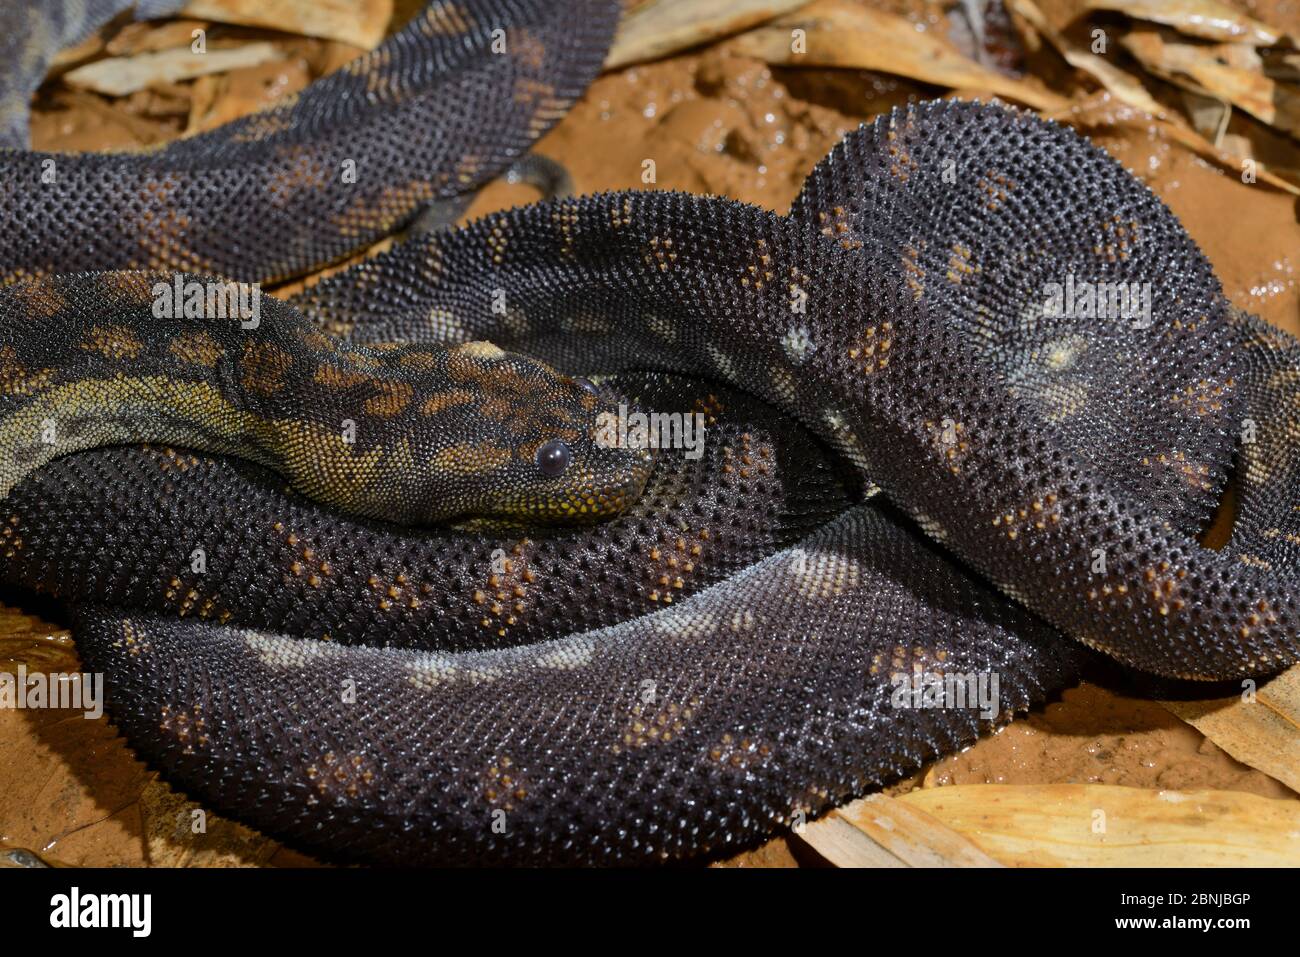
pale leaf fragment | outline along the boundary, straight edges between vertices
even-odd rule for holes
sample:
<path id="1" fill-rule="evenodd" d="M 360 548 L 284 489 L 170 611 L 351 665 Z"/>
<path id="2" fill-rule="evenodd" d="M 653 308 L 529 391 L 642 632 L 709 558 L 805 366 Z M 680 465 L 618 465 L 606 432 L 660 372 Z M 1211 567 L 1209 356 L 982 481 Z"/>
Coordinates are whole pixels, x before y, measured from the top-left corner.
<path id="1" fill-rule="evenodd" d="M 800 837 L 835 866 L 994 867 L 1001 866 L 969 839 L 922 810 L 885 795 L 876 794 L 850 803 L 807 825 Z"/>
<path id="2" fill-rule="evenodd" d="M 1009 866 L 1196 866 L 1300 866 L 1300 801 L 1266 798 L 1242 792 L 1205 790 L 1171 791 L 1104 785 L 1055 784 L 1051 785 L 965 785 L 915 790 L 897 799 L 929 814 L 963 834 L 996 859 Z"/>
<path id="3" fill-rule="evenodd" d="M 64 81 L 71 86 L 113 96 L 124 96 L 159 83 L 173 83 L 205 75 L 255 66 L 282 58 L 281 54 L 271 43 L 260 42 L 229 49 L 213 50 L 200 54 L 188 47 L 97 61 L 78 68 L 65 75 Z"/>
<path id="4" fill-rule="evenodd" d="M 622 18 L 612 47 L 605 61 L 604 69 L 613 69 L 635 63 L 658 59 L 746 30 L 803 6 L 808 0 L 702 0 L 692 3 L 682 3 L 677 0 L 658 0 L 635 9 Z"/>
<path id="5" fill-rule="evenodd" d="M 847 868 L 894 868 L 906 866 L 903 862 L 846 820 L 832 812 L 820 820 L 807 824 L 799 837 L 829 863 L 836 867 Z"/>

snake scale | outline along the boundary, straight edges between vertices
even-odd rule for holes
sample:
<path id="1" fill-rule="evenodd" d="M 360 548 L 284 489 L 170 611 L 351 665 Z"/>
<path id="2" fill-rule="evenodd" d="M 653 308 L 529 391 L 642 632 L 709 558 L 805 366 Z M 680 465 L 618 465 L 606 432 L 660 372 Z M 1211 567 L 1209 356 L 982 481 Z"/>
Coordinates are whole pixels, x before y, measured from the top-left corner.
<path id="1" fill-rule="evenodd" d="M 87 163 L 57 194 L 12 190 L 0 199 L 4 220 L 28 226 L 0 240 L 0 427 L 11 489 L 0 512 L 0 576 L 69 603 L 77 647 L 89 669 L 105 673 L 110 715 L 139 753 L 193 799 L 329 860 L 390 863 L 643 863 L 735 850 L 963 746 L 1064 685 L 1093 651 L 1162 677 L 1205 680 L 1267 675 L 1297 660 L 1296 341 L 1226 302 L 1209 264 L 1164 204 L 1117 163 L 1072 131 L 1002 106 L 933 101 L 896 110 L 850 135 L 813 172 L 787 216 L 723 199 L 643 191 L 554 200 L 488 216 L 458 231 L 421 233 L 282 302 L 268 301 L 255 329 L 228 317 L 157 318 L 158 290 L 199 274 L 80 272 L 96 268 L 189 269 L 253 283 L 336 258 L 445 190 L 474 188 L 550 117 L 556 105 L 489 96 L 491 83 L 517 82 L 521 66 L 496 63 L 484 45 L 496 23 L 527 25 L 522 64 L 570 98 L 596 67 L 613 25 L 609 4 L 437 3 L 407 30 L 457 17 L 457 43 L 447 29 L 392 40 L 334 83 L 312 86 L 296 103 L 153 153 Z M 414 136 L 390 194 L 373 181 L 360 193 L 302 184 L 249 235 L 213 218 L 255 215 L 278 195 L 271 184 L 297 150 L 334 161 L 358 103 L 315 99 L 351 82 L 377 92 L 369 106 L 386 115 L 351 130 L 431 120 L 438 145 Z M 706 423 L 700 452 L 641 450 L 593 441 L 600 414 L 628 408 L 680 412 Z M 899 706 L 896 676 L 996 677 L 997 695 L 977 708 Z M 153 233 L 123 215 L 118 183 L 171 182 L 165 207 L 184 227 Z M 1052 291 L 1078 284 L 1141 290 L 1138 317 L 1052 306 Z M 1197 544 L 1231 475 L 1239 487 L 1231 542 L 1221 551 Z M 204 209 L 202 181 L 248 160 L 248 178 L 224 185 L 228 209 Z M 112 242 L 45 242 L 52 198 L 84 234 Z M 482 121 L 463 127 L 464 103 L 446 104 L 449 86 L 464 81 Z M 30 154 L 0 153 L 0 185 L 32 168 Z M 435 92 L 421 108 L 387 99 L 421 79 Z M 371 215 L 378 196 L 399 195 L 402 211 Z M 350 444 L 329 430 L 346 413 L 357 428 Z M 461 163 L 443 140 L 473 134 Z M 463 461 L 475 496 L 448 478 Z"/>

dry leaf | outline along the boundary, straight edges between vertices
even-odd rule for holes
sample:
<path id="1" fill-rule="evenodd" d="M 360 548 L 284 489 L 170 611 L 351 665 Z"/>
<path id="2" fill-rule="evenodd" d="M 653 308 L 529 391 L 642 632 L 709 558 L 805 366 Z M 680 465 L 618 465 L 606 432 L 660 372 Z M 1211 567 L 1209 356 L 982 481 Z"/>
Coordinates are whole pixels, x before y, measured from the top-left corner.
<path id="1" fill-rule="evenodd" d="M 1234 758 L 1275 778 L 1300 793 L 1300 664 L 1273 678 L 1257 690 L 1253 700 L 1245 700 L 1239 695 L 1220 699 L 1193 701 L 1166 701 L 1160 702 L 1170 711 L 1193 726 Z"/>
<path id="2" fill-rule="evenodd" d="M 733 51 L 779 65 L 858 68 L 894 74 L 949 88 L 984 91 L 1041 109 L 1061 109 L 1069 102 L 1058 95 L 991 70 L 962 55 L 956 48 L 934 33 L 917 31 L 912 23 L 902 17 L 842 0 L 819 0 L 798 13 L 781 19 L 777 24 L 746 33 L 732 42 Z M 803 53 L 796 50 L 792 30 L 804 30 Z"/>
<path id="3" fill-rule="evenodd" d="M 963 785 L 911 791 L 896 800 L 925 812 L 968 837 L 994 858 L 1009 866 L 1300 866 L 1300 801 L 1271 799 L 1241 792 L 1219 791 L 1161 791 L 1118 786 L 1072 785 Z"/>
<path id="4" fill-rule="evenodd" d="M 225 23 L 259 27 L 303 35 L 340 41 L 369 50 L 377 46 L 383 38 L 393 10 L 393 0 L 192 0 L 181 10 L 179 15 Z"/>
<path id="5" fill-rule="evenodd" d="M 1213 40 L 1243 42 L 1258 46 L 1272 46 L 1281 41 L 1281 34 L 1269 26 L 1217 0 L 1085 0 L 1083 10 L 1109 10 L 1121 12 L 1130 17 L 1168 25 L 1187 35 Z"/>
<path id="6" fill-rule="evenodd" d="M 884 795 L 877 794 L 848 804 L 807 825 L 798 836 L 829 862 L 840 867 L 942 867 L 946 866 L 987 867 L 1000 865 L 969 839 L 920 809 Z"/>
<path id="7" fill-rule="evenodd" d="M 55 75 L 97 55 L 105 49 L 105 40 L 100 31 L 96 32 L 81 42 L 71 47 L 64 48 L 56 53 L 50 61 L 48 73 Z"/>
<path id="8" fill-rule="evenodd" d="M 193 42 L 195 30 L 206 30 L 210 25 L 207 21 L 187 19 L 161 22 L 146 21 L 127 24 L 108 41 L 105 51 L 114 56 L 127 56 L 145 52 L 156 52 L 189 45 Z"/>
<path id="9" fill-rule="evenodd" d="M 1104 125 L 1143 129 L 1158 128 L 1163 136 L 1237 175 L 1242 173 L 1242 158 L 1234 149 L 1218 148 L 1191 129 L 1167 119 L 1156 118 L 1127 104 L 1122 104 L 1119 110 L 1112 109 Z M 1112 94 L 1102 91 L 1092 102 L 1084 101 L 1047 115 L 1050 119 L 1076 126 L 1087 126 L 1089 114 L 1104 101 L 1111 98 Z M 1262 163 L 1258 163 L 1254 173 L 1258 181 L 1293 195 L 1300 196 L 1300 187 L 1266 169 Z M 1223 525 L 1225 532 L 1231 526 Z"/>
<path id="10" fill-rule="evenodd" d="M 97 61 L 71 71 L 63 78 L 69 85 L 113 96 L 124 96 L 157 83 L 172 83 L 204 75 L 254 66 L 282 58 L 280 52 L 270 43 L 258 42 L 231 49 L 211 50 L 205 53 L 195 53 L 188 47 Z"/>
<path id="11" fill-rule="evenodd" d="M 1164 111 L 1136 78 L 1105 59 L 1079 47 L 1051 25 L 1038 7 L 1029 0 L 1006 0 L 1006 6 L 1044 36 L 1071 65 L 1091 75 L 1116 97 L 1154 116 L 1160 115 Z"/>
<path id="12" fill-rule="evenodd" d="M 1123 46 L 1151 72 L 1169 81 L 1198 93 L 1223 99 L 1267 124 L 1300 138 L 1300 90 L 1275 81 L 1257 71 L 1229 64 L 1220 47 L 1167 41 L 1158 31 L 1142 29 L 1133 31 L 1122 39 Z"/>
<path id="13" fill-rule="evenodd" d="M 686 4 L 672 0 L 659 0 L 639 7 L 622 18 L 612 47 L 605 61 L 605 69 L 613 69 L 634 63 L 661 58 L 753 27 L 803 6 L 808 0 L 707 0 Z"/>
<path id="14" fill-rule="evenodd" d="M 159 122 L 117 107 L 96 94 L 78 90 L 59 89 L 54 92 L 53 100 L 59 111 L 33 120 L 32 141 L 36 149 L 48 148 L 51 124 L 57 129 L 57 142 L 60 150 L 112 152 L 150 149 L 175 137 L 175 131 L 171 124 Z M 77 122 L 70 128 L 62 129 L 63 123 L 57 118 L 64 114 L 77 116 Z"/>

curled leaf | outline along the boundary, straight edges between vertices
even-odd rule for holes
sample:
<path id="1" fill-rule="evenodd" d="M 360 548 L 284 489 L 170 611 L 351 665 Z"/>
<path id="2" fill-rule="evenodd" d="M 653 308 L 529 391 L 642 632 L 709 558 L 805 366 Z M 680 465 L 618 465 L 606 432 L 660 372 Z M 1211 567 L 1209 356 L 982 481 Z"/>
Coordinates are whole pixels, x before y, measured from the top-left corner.
<path id="1" fill-rule="evenodd" d="M 1044 110 L 1059 109 L 1069 102 L 1055 93 L 986 68 L 970 59 L 937 34 L 918 31 L 912 23 L 902 17 L 842 0 L 820 0 L 772 25 L 745 34 L 733 41 L 732 50 L 779 65 L 854 68 L 885 72 L 948 88 L 983 91 Z"/>

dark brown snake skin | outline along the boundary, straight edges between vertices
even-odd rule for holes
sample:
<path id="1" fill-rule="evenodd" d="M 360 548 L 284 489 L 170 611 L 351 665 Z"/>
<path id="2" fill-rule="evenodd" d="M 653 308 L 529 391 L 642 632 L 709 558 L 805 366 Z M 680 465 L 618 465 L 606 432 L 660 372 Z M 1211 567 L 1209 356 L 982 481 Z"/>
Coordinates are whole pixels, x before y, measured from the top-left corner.
<path id="1" fill-rule="evenodd" d="M 1300 349 L 1290 337 L 1230 308 L 1203 256 L 1164 205 L 1120 166 L 1072 132 L 1004 107 L 938 102 L 899 110 L 850 136 L 813 173 L 788 217 L 720 199 L 629 192 L 535 205 L 488 217 L 460 231 L 418 237 L 296 296 L 301 312 L 355 343 L 492 341 L 574 375 L 606 375 L 642 408 L 702 412 L 709 424 L 701 459 L 661 449 L 643 496 L 621 517 L 587 528 L 408 529 L 344 515 L 287 492 L 283 478 L 247 463 L 161 449 L 100 449 L 54 459 L 11 492 L 0 528 L 4 579 L 68 600 L 86 667 L 106 673 L 110 713 L 136 749 L 190 796 L 290 843 L 334 859 L 395 863 L 640 863 L 732 851 L 960 747 L 1073 678 L 1090 645 L 1129 665 L 1164 676 L 1215 680 L 1269 674 L 1297 659 L 1296 394 Z M 1146 291 L 1147 317 L 1047 314 L 1049 290 L 1068 283 L 1132 282 Z M 897 677 L 916 673 L 997 683 L 987 707 L 899 702 Z M 1234 466 L 1241 487 L 1233 539 L 1217 553 L 1196 544 Z M 93 291 L 104 277 L 59 280 Z M 208 556 L 202 574 L 189 564 L 196 546 Z"/>
<path id="2" fill-rule="evenodd" d="M 434 2 L 377 48 L 281 103 L 213 130 L 144 153 L 64 155 L 0 150 L 0 276 L 12 278 L 82 270 L 159 269 L 209 273 L 249 282 L 288 279 L 355 253 L 408 223 L 428 202 L 456 197 L 489 181 L 562 116 L 598 70 L 616 21 L 618 5 L 605 0 L 559 4 L 540 0 L 494 0 L 472 3 Z M 5 11 L 6 18 L 46 18 L 45 2 L 28 11 Z M 504 52 L 494 52 L 494 30 L 504 37 Z M 30 33 L 31 45 L 57 31 Z"/>

